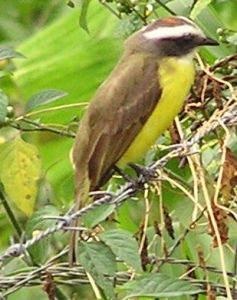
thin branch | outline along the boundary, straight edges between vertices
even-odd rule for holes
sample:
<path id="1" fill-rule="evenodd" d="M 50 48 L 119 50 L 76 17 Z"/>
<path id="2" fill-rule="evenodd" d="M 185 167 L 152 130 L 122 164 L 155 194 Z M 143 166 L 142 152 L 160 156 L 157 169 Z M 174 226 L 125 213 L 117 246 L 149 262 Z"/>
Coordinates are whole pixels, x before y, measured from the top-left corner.
<path id="1" fill-rule="evenodd" d="M 147 231 L 149 218 L 150 208 L 149 200 L 148 196 L 149 190 L 148 186 L 146 184 L 146 187 L 144 191 L 145 210 L 144 223 L 142 236 L 139 248 L 139 253 L 141 256 L 143 248 L 145 243 Z"/>
<path id="2" fill-rule="evenodd" d="M 172 15 L 175 16 L 177 15 L 175 12 L 162 2 L 162 0 L 155 0 L 156 2 L 157 3 Z"/>
<path id="3" fill-rule="evenodd" d="M 88 104 L 88 102 L 82 102 L 78 103 L 75 103 L 69 104 L 53 107 L 43 109 L 27 113 L 27 114 L 18 117 L 13 121 L 19 121 L 24 119 L 27 118 L 38 115 L 44 113 L 52 112 L 60 110 L 68 109 L 72 109 L 72 108 L 84 106 L 86 109 L 86 107 Z"/>
<path id="4" fill-rule="evenodd" d="M 10 206 L 9 206 L 7 198 L 4 192 L 2 184 L 0 182 L 0 199 L 7 214 L 18 236 L 19 240 L 21 239 L 22 235 L 23 232 Z"/>
<path id="5" fill-rule="evenodd" d="M 26 128 L 21 125 L 22 124 L 12 122 L 8 125 L 10 126 L 21 131 L 26 132 L 31 132 L 38 131 L 45 132 L 49 132 L 63 136 L 73 138 L 75 138 L 76 134 L 75 133 L 71 133 L 66 130 L 60 130 L 47 126 L 31 120 L 23 118 L 22 120 L 21 118 L 21 122 L 24 122 L 29 124 L 34 127 L 32 128 Z"/>
<path id="6" fill-rule="evenodd" d="M 202 211 L 203 210 L 202 206 L 198 203 L 198 179 L 197 174 L 193 161 L 193 155 L 192 157 L 188 156 L 187 158 L 190 170 L 191 170 L 193 181 L 194 182 L 193 187 L 193 191 L 194 209 L 192 215 L 192 219 L 193 221 L 197 219 L 198 209 L 199 207 Z M 175 119 L 176 126 L 181 140 L 185 139 L 184 138 L 184 134 L 179 120 L 177 116 Z"/>
<path id="7" fill-rule="evenodd" d="M 203 72 L 207 74 L 209 78 L 210 78 L 217 82 L 225 85 L 229 88 L 230 94 L 230 99 L 228 103 L 227 101 L 227 104 L 232 102 L 233 101 L 237 101 L 237 95 L 236 97 L 234 89 L 231 83 L 220 78 L 215 76 L 214 75 L 207 67 L 206 68 L 199 54 L 196 53 L 196 57 L 201 68 Z"/>
<path id="8" fill-rule="evenodd" d="M 99 0 L 99 3 L 106 7 L 111 13 L 119 19 L 122 19 L 120 15 L 112 8 L 111 7 L 105 0 Z"/>
<path id="9" fill-rule="evenodd" d="M 196 158 L 196 162 L 199 167 L 201 185 L 202 187 L 203 193 L 207 208 L 208 213 L 210 218 L 211 224 L 214 230 L 218 245 L 219 254 L 222 271 L 223 275 L 223 279 L 225 284 L 227 296 L 228 300 L 233 300 L 230 288 L 229 282 L 227 277 L 226 266 L 224 255 L 223 248 L 220 235 L 218 228 L 213 211 L 211 206 L 211 202 L 207 188 L 205 180 L 205 176 L 202 168 L 198 160 Z"/>

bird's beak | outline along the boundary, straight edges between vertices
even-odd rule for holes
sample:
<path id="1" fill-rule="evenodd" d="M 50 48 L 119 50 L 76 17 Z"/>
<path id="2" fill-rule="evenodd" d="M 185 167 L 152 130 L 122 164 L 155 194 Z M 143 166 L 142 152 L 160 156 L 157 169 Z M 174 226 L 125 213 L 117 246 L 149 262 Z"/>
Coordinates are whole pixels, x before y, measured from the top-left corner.
<path id="1" fill-rule="evenodd" d="M 210 38 L 206 37 L 205 39 L 204 37 L 200 43 L 200 45 L 201 45 L 216 46 L 220 44 L 216 41 Z"/>

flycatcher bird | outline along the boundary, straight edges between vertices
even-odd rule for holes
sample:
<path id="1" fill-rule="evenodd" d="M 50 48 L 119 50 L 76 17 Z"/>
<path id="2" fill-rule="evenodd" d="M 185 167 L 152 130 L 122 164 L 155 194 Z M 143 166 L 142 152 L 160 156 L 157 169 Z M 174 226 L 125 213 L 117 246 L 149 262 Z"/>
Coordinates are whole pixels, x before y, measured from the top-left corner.
<path id="1" fill-rule="evenodd" d="M 75 168 L 75 194 L 76 201 L 75 208 L 78 209 L 84 205 L 88 199 L 89 192 L 98 189 L 112 176 L 114 166 L 122 168 L 129 163 L 138 162 L 157 139 L 169 126 L 182 108 L 186 97 L 194 80 L 194 70 L 193 59 L 195 47 L 205 45 L 219 45 L 216 41 L 206 37 L 200 29 L 189 19 L 182 17 L 166 17 L 155 21 L 132 35 L 124 42 L 124 53 L 121 59 L 108 78 L 99 88 L 95 94 L 79 126 L 73 151 L 73 161 Z"/>

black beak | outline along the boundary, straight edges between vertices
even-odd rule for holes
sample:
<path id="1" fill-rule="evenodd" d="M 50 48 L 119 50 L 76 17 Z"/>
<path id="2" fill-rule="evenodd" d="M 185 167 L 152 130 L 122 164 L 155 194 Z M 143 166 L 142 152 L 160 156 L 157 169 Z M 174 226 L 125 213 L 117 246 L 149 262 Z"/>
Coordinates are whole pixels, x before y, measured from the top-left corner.
<path id="1" fill-rule="evenodd" d="M 216 41 L 210 38 L 206 37 L 205 39 L 204 37 L 200 43 L 200 45 L 201 45 L 216 46 L 220 44 Z"/>

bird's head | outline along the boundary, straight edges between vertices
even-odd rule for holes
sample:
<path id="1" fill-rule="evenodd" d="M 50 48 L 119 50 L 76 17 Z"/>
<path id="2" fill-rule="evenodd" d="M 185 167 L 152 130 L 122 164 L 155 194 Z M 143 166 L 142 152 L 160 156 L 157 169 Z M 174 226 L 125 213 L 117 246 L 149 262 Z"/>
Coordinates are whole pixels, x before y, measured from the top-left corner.
<path id="1" fill-rule="evenodd" d="M 196 47 L 204 45 L 219 45 L 216 41 L 206 37 L 199 27 L 195 23 L 188 19 L 184 17 L 167 17 L 160 19 L 156 20 L 142 29 L 135 33 L 125 41 L 125 48 L 132 51 L 136 51 L 148 53 L 155 56 L 160 57 L 164 57 L 169 56 L 180 57 L 188 54 L 192 52 Z"/>

